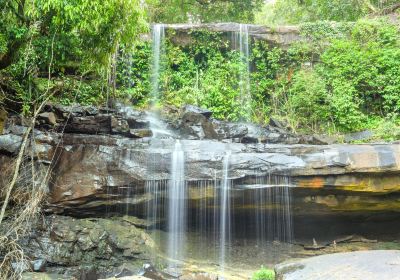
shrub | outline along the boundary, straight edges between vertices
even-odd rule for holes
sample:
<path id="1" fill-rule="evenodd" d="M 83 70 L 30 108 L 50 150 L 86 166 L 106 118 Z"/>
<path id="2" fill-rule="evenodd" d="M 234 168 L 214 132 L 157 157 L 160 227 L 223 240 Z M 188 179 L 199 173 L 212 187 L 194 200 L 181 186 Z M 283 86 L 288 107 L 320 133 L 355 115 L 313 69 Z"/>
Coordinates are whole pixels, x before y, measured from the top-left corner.
<path id="1" fill-rule="evenodd" d="M 252 277 L 252 280 L 274 280 L 275 278 L 275 273 L 273 270 L 264 268 L 265 267 L 261 267 L 261 269 L 255 272 Z"/>

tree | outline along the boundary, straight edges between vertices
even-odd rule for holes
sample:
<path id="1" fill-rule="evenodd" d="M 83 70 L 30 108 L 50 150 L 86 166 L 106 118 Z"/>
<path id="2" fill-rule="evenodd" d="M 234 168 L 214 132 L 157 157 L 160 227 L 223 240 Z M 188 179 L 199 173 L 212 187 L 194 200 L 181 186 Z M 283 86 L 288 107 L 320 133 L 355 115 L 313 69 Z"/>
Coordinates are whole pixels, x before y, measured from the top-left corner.
<path id="1" fill-rule="evenodd" d="M 255 12 L 262 6 L 263 0 L 218 0 L 214 1 L 208 0 L 148 0 L 147 3 L 150 14 L 151 21 L 155 22 L 170 23 L 199 22 L 215 22 L 232 21 L 247 22 L 249 23 L 253 21 Z"/>

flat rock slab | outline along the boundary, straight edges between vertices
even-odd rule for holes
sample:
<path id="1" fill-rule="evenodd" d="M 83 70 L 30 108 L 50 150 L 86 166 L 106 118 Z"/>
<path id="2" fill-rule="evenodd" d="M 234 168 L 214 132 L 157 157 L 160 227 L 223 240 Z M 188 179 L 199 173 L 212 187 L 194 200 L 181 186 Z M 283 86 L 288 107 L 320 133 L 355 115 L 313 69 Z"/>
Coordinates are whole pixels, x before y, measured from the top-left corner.
<path id="1" fill-rule="evenodd" d="M 316 279 L 333 280 L 341 280 L 345 279 L 350 280 L 389 280 L 400 279 L 400 250 L 374 250 L 372 251 L 362 251 L 343 253 L 338 253 L 319 256 L 293 261 L 285 262 L 275 266 L 275 270 L 277 275 L 277 279 L 282 280 L 312 280 Z"/>

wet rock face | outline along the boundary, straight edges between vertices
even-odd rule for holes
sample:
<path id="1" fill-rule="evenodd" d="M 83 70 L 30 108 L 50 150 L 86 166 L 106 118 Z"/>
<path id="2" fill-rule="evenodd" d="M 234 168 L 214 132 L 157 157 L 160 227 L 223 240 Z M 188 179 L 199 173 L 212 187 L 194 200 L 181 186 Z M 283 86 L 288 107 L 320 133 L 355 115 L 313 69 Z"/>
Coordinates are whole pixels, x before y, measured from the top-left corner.
<path id="1" fill-rule="evenodd" d="M 285 130 L 285 126 L 276 120 L 266 127 L 249 124 L 224 122 L 212 119 L 209 111 L 191 106 L 183 109 L 174 121 L 166 119 L 166 126 L 174 127 L 166 140 L 152 137 L 151 122 L 144 112 L 137 111 L 127 107 L 119 107 L 115 110 L 77 106 L 66 107 L 55 105 L 48 105 L 46 113 L 37 124 L 34 143 L 30 143 L 28 157 L 32 156 L 45 167 L 51 164 L 51 179 L 48 186 L 50 191 L 49 202 L 54 212 L 62 212 L 66 208 L 74 208 L 77 212 L 89 207 L 95 207 L 107 204 L 110 198 L 123 200 L 128 197 L 134 197 L 136 203 L 143 203 L 149 199 L 144 193 L 145 183 L 150 180 L 164 181 L 170 179 L 171 156 L 176 140 L 170 137 L 178 134 L 185 154 L 185 176 L 187 181 L 194 182 L 201 180 L 219 180 L 223 177 L 222 162 L 227 150 L 231 152 L 229 167 L 229 178 L 235 181 L 250 181 L 253 176 L 280 175 L 288 175 L 295 186 L 307 189 L 335 189 L 356 192 L 388 193 L 400 190 L 400 144 L 350 145 L 311 145 L 301 144 L 307 137 L 294 135 Z M 0 151 L 3 155 L 0 162 L 2 170 L 17 152 L 26 128 L 14 115 L 10 120 L 4 134 L 0 135 Z M 56 117 L 55 125 L 52 117 L 53 113 Z M 63 134 L 58 131 L 67 128 Z"/>
<path id="2" fill-rule="evenodd" d="M 120 266 L 125 262 L 132 264 L 136 264 L 136 270 L 131 269 L 131 275 L 135 274 L 145 260 L 149 259 L 150 254 L 154 248 L 153 242 L 148 235 L 131 224 L 119 219 L 75 219 L 70 217 L 60 216 L 51 216 L 45 218 L 44 222 L 21 244 L 26 251 L 26 254 L 33 260 L 38 271 L 44 271 L 70 275 L 78 278 L 82 271 L 89 272 L 103 277 L 116 275 Z"/>

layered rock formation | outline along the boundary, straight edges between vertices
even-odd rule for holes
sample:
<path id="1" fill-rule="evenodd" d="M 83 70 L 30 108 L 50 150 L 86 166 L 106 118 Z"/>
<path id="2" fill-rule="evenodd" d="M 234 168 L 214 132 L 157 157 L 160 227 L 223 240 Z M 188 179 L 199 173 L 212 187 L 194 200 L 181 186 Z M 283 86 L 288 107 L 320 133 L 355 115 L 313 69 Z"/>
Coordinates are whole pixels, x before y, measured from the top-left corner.
<path id="1" fill-rule="evenodd" d="M 43 169 L 50 168 L 51 172 L 49 205 L 52 211 L 61 212 L 68 208 L 83 209 L 111 203 L 126 203 L 122 200 L 128 197 L 133 204 L 143 203 L 150 199 L 144 192 L 145 182 L 153 180 L 168 180 L 170 176 L 170 160 L 176 138 L 180 138 L 185 154 L 185 174 L 187 182 L 222 180 L 222 162 L 226 152 L 230 150 L 229 177 L 240 188 L 251 188 L 255 177 L 275 175 L 289 177 L 302 202 L 317 205 L 323 205 L 331 209 L 352 210 L 357 209 L 382 210 L 387 207 L 398 212 L 400 208 L 395 202 L 381 205 L 377 202 L 383 195 L 394 193 L 400 189 L 400 144 L 348 145 L 344 144 L 322 145 L 298 144 L 302 143 L 317 143 L 314 136 L 297 136 L 272 123 L 265 128 L 249 124 L 222 122 L 211 118 L 211 112 L 188 106 L 172 117 L 168 116 L 157 130 L 160 138 L 151 137 L 154 126 L 152 119 L 144 112 L 135 111 L 127 107 L 121 107 L 116 110 L 111 110 L 77 106 L 67 107 L 48 105 L 40 116 L 31 146 L 33 156 Z M 0 144 L 2 168 L 6 166 L 12 156 L 17 153 L 25 128 L 19 118 L 10 117 L 4 134 L 0 136 Z M 356 196 L 355 200 L 347 201 L 337 197 L 342 190 Z M 363 205 L 360 194 L 380 195 Z M 300 189 L 311 190 L 305 193 Z"/>
<path id="2" fill-rule="evenodd" d="M 259 25 L 247 25 L 249 36 L 259 40 L 263 40 L 273 45 L 284 49 L 294 42 L 301 40 L 300 30 L 298 26 L 280 26 L 275 28 Z M 165 25 L 165 28 L 175 31 L 172 41 L 180 45 L 191 44 L 191 38 L 190 33 L 199 30 L 205 30 L 215 32 L 221 32 L 225 33 L 232 32 L 239 32 L 239 23 L 215 23 L 213 24 L 169 24 Z"/>

